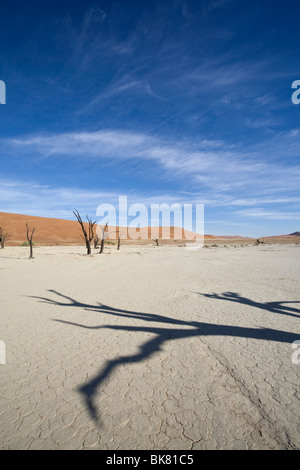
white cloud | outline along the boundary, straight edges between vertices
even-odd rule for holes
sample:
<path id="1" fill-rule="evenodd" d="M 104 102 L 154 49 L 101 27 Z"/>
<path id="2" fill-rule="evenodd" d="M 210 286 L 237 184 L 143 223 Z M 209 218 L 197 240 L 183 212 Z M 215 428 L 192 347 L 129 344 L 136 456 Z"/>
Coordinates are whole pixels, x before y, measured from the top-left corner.
<path id="1" fill-rule="evenodd" d="M 297 149 L 296 141 L 289 145 L 288 136 L 281 136 L 281 144 L 278 138 L 266 143 L 265 152 L 262 143 L 245 152 L 240 151 L 235 147 L 219 140 L 211 141 L 204 139 L 197 142 L 185 141 L 173 141 L 141 133 L 118 130 L 103 129 L 98 131 L 90 132 L 76 132 L 47 135 L 26 136 L 12 139 L 2 139 L 2 148 L 11 153 L 26 155 L 31 159 L 33 155 L 38 159 L 58 157 L 62 159 L 80 159 L 84 162 L 94 160 L 114 163 L 120 160 L 127 162 L 134 171 L 134 165 L 129 162 L 136 161 L 151 164 L 153 168 L 162 168 L 164 178 L 182 183 L 189 181 L 190 187 L 196 190 L 198 184 L 210 191 L 210 195 L 225 194 L 236 200 L 258 199 L 264 197 L 283 199 L 291 195 L 291 191 L 298 191 L 300 178 L 300 168 L 298 164 L 288 165 L 285 161 L 281 162 L 276 160 L 276 151 L 280 156 L 284 151 L 294 153 Z"/>
<path id="2" fill-rule="evenodd" d="M 101 191 L 94 189 L 86 189 L 75 187 L 56 187 L 36 184 L 34 181 L 27 181 L 11 180 L 2 178 L 0 181 L 0 190 L 1 212 L 19 213 L 29 215 L 58 218 L 73 219 L 73 209 L 75 208 L 85 215 L 95 216 L 97 208 L 100 204 L 113 204 L 117 211 L 119 204 L 119 196 L 127 196 L 128 205 L 137 204 L 143 204 L 149 208 L 153 204 L 166 204 L 171 205 L 175 203 L 183 204 L 188 203 L 192 204 L 199 203 L 205 203 L 204 199 L 197 198 L 194 194 L 190 194 L 179 192 L 171 193 L 171 192 L 141 193 L 131 191 L 129 194 L 124 194 L 124 191 Z"/>
<path id="3" fill-rule="evenodd" d="M 160 100 L 165 101 L 165 99 L 154 92 L 148 80 L 144 78 L 142 79 L 135 79 L 129 75 L 125 75 L 125 76 L 114 82 L 105 89 L 100 93 L 93 97 L 92 100 L 81 107 L 77 112 L 78 115 L 84 114 L 90 112 L 101 105 L 106 104 L 108 100 L 120 94 L 128 92 L 133 93 L 136 95 L 140 94 L 144 94 Z"/>
<path id="4" fill-rule="evenodd" d="M 0 181 L 0 189 L 1 211 L 5 212 L 20 213 L 28 215 L 33 215 L 58 218 L 72 218 L 72 212 L 75 207 L 84 213 L 90 212 L 90 214 L 95 214 L 97 206 L 105 201 L 113 203 L 118 199 L 115 193 L 93 190 L 88 190 L 79 188 L 53 187 L 37 184 L 33 181 L 24 182 L 16 180 L 7 180 L 2 178 Z"/>
<path id="5" fill-rule="evenodd" d="M 277 211 L 275 210 L 266 210 L 263 208 L 252 208 L 254 209 L 249 209 L 240 211 L 236 211 L 236 214 L 243 217 L 248 218 L 248 217 L 252 218 L 256 218 L 260 219 L 261 218 L 267 220 L 287 220 L 291 221 L 296 220 L 300 220 L 300 212 Z"/>

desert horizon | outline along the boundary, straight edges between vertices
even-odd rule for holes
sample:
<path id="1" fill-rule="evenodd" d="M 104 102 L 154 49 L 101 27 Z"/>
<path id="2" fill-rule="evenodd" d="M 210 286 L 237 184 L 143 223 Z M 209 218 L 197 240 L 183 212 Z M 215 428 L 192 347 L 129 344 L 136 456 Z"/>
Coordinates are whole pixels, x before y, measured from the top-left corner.
<path id="1" fill-rule="evenodd" d="M 28 222 L 30 228 L 36 228 L 34 236 L 34 243 L 42 245 L 70 245 L 75 244 L 80 246 L 83 242 L 81 229 L 77 220 L 72 220 L 56 218 L 51 218 L 21 214 L 0 212 L 0 225 L 9 235 L 5 245 L 8 246 L 19 246 L 26 242 L 26 223 Z M 127 238 L 122 240 L 123 243 L 152 243 L 156 237 L 163 243 L 178 243 L 186 240 L 185 234 L 190 239 L 194 237 L 199 238 L 200 236 L 189 231 L 174 227 L 141 227 L 138 232 L 139 239 L 135 240 L 130 238 L 127 227 L 122 227 L 108 226 L 107 231 L 112 235 L 108 235 L 107 240 L 117 240 L 119 234 L 126 235 L 127 231 Z M 209 243 L 214 241 L 223 241 L 224 243 L 245 242 L 254 242 L 256 238 L 236 235 L 222 235 L 204 234 L 204 242 Z M 283 235 L 262 236 L 257 238 L 266 242 L 267 243 L 298 243 L 300 240 L 300 232 L 296 232 L 291 234 Z M 165 230 L 170 234 L 169 239 L 162 238 Z M 183 237 L 176 237 L 175 234 L 183 232 Z M 89 225 L 82 216 L 85 227 Z"/>

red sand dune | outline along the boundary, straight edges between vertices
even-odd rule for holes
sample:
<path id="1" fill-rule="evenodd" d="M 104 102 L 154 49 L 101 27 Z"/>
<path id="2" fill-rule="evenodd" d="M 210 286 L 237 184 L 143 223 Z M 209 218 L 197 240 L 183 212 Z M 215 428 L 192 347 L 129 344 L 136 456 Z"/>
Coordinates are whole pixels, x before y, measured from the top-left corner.
<path id="1" fill-rule="evenodd" d="M 10 234 L 9 240 L 6 244 L 11 246 L 15 245 L 19 245 L 27 241 L 26 232 L 26 223 L 28 223 L 30 232 L 35 226 L 35 231 L 33 239 L 34 243 L 39 244 L 48 244 L 52 245 L 59 244 L 68 244 L 77 243 L 82 244 L 81 232 L 78 222 L 65 220 L 39 217 L 15 214 L 0 212 L 0 226 Z"/>
<path id="2" fill-rule="evenodd" d="M 35 231 L 33 240 L 35 244 L 48 245 L 60 245 L 83 244 L 82 234 L 81 229 L 77 221 L 32 216 L 0 212 L 0 227 L 10 234 L 9 240 L 6 242 L 7 246 L 17 246 L 27 241 L 26 232 L 26 222 L 30 231 L 35 227 Z M 154 229 L 151 235 L 151 227 L 140 228 L 140 234 L 139 238 L 143 240 L 152 240 L 155 238 L 174 240 L 174 234 L 176 240 L 181 240 L 194 238 L 194 233 L 186 231 L 186 237 L 181 236 L 182 231 L 170 226 L 169 231 L 165 232 L 166 228 L 162 232 L 162 227 Z M 117 239 L 119 235 L 119 227 L 108 227 L 109 234 L 108 239 Z M 127 239 L 126 228 L 120 228 L 121 237 Z M 209 235 L 204 238 L 212 239 L 217 238 L 211 235 Z M 130 235 L 130 240 L 134 237 Z M 99 233 L 99 239 L 101 234 Z M 168 237 L 168 233 L 171 235 Z"/>
<path id="3" fill-rule="evenodd" d="M 6 242 L 7 246 L 18 246 L 27 241 L 26 234 L 26 223 L 27 221 L 30 231 L 33 227 L 37 228 L 34 234 L 34 243 L 42 245 L 80 245 L 84 244 L 81 229 L 77 221 L 40 217 L 25 215 L 0 212 L 0 227 L 10 234 L 9 240 Z M 152 240 L 156 238 L 180 241 L 194 238 L 194 233 L 186 231 L 186 237 L 182 237 L 181 228 L 179 234 L 176 228 L 170 226 L 170 237 L 166 236 L 161 227 L 155 228 L 151 235 L 151 227 L 145 227 L 140 229 L 140 241 L 153 243 Z M 240 238 L 240 242 L 252 239 L 240 236 L 224 236 L 204 235 L 205 241 L 222 240 L 227 241 L 232 243 Z M 288 235 L 268 237 L 260 237 L 260 239 L 269 240 L 275 239 L 288 242 L 294 240 L 298 241 L 300 236 L 300 231 Z M 107 239 L 117 239 L 119 235 L 119 227 L 109 227 L 110 236 Z M 126 237 L 126 228 L 120 228 L 122 238 Z M 130 236 L 127 243 L 134 238 Z"/>

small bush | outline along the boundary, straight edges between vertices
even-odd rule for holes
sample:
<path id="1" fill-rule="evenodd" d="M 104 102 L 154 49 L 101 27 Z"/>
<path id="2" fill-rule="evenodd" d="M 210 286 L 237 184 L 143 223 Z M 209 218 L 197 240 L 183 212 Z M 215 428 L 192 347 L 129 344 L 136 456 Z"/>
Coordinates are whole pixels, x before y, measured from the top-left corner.
<path id="1" fill-rule="evenodd" d="M 20 245 L 25 247 L 26 245 L 26 247 L 31 245 L 30 244 L 28 241 L 26 241 L 24 242 Z M 32 244 L 35 245 L 35 243 Z"/>

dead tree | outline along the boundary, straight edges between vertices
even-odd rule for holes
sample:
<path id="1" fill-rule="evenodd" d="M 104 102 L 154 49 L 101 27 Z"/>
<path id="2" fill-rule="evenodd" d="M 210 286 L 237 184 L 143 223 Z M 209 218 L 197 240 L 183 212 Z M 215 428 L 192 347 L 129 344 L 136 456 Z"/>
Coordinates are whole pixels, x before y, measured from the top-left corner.
<path id="1" fill-rule="evenodd" d="M 97 249 L 98 247 L 99 239 L 98 235 L 95 235 L 94 238 L 94 249 Z"/>
<path id="2" fill-rule="evenodd" d="M 0 241 L 1 249 L 4 249 L 5 243 L 10 237 L 10 235 L 7 231 L 6 233 L 2 227 L 0 227 Z"/>
<path id="3" fill-rule="evenodd" d="M 118 239 L 117 246 L 117 250 L 120 250 L 121 242 L 121 236 L 122 238 L 124 231 L 122 234 L 120 231 L 120 226 L 117 231 L 118 233 Z"/>
<path id="4" fill-rule="evenodd" d="M 102 254 L 104 250 L 105 239 L 112 233 L 117 233 L 114 231 L 109 231 L 108 233 L 108 222 L 105 222 L 107 223 L 103 226 L 98 225 L 98 229 L 102 230 L 101 231 L 101 238 L 100 249 L 99 254 Z"/>
<path id="5" fill-rule="evenodd" d="M 156 246 L 159 246 L 159 238 L 155 238 L 154 240 L 156 244 Z"/>
<path id="6" fill-rule="evenodd" d="M 33 237 L 35 230 L 35 226 L 32 230 L 31 234 L 29 236 L 29 230 L 28 223 L 26 223 L 27 233 L 26 231 L 27 237 L 27 239 L 29 243 L 30 249 L 30 254 L 29 259 L 33 258 Z"/>
<path id="7" fill-rule="evenodd" d="M 82 231 L 82 235 L 81 235 L 85 242 L 87 250 L 87 255 L 91 255 L 91 243 L 94 237 L 94 226 L 96 222 L 96 221 L 92 222 L 92 221 L 87 215 L 86 217 L 88 221 L 88 232 L 86 229 L 79 213 L 78 210 L 74 210 L 73 212 L 76 218 L 81 227 Z"/>
<path id="8" fill-rule="evenodd" d="M 104 250 L 104 244 L 105 240 L 107 237 L 109 233 L 107 231 L 108 226 L 108 222 L 104 225 L 106 226 L 99 226 L 99 229 L 100 227 L 102 233 L 101 240 L 100 249 L 99 254 L 102 254 Z"/>
<path id="9" fill-rule="evenodd" d="M 108 231 L 108 222 L 105 222 L 107 223 L 103 226 L 98 225 L 97 228 L 98 234 L 100 230 L 101 231 L 101 235 L 100 239 L 101 239 L 100 245 L 100 249 L 99 254 L 101 254 L 104 252 L 104 248 L 105 240 L 111 233 L 117 233 L 114 231 Z"/>

